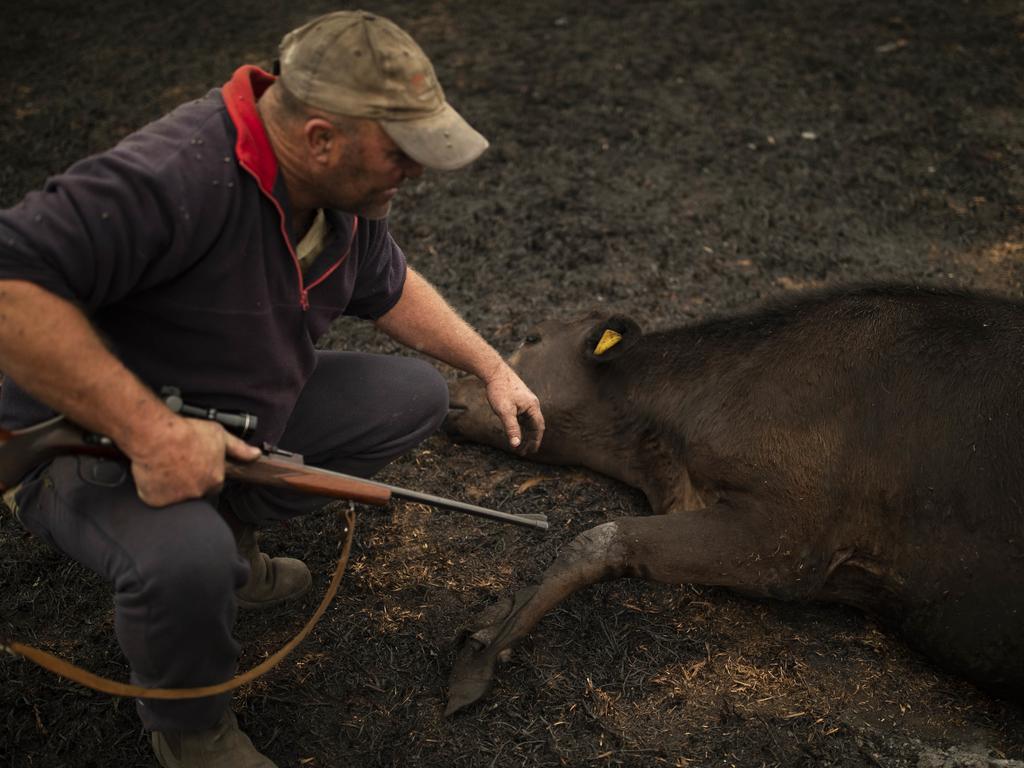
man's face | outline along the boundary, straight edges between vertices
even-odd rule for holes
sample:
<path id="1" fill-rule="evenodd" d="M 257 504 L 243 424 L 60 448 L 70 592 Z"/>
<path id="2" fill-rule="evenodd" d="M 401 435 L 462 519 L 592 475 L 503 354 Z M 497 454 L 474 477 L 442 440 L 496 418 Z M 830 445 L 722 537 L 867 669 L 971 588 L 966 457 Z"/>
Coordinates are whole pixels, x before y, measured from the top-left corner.
<path id="1" fill-rule="evenodd" d="M 389 214 L 392 199 L 405 179 L 420 177 L 424 168 L 407 156 L 390 138 L 376 122 L 369 120 L 358 121 L 357 130 L 339 131 L 337 150 L 333 152 L 321 175 L 321 190 L 327 206 L 373 219 L 384 218 Z"/>

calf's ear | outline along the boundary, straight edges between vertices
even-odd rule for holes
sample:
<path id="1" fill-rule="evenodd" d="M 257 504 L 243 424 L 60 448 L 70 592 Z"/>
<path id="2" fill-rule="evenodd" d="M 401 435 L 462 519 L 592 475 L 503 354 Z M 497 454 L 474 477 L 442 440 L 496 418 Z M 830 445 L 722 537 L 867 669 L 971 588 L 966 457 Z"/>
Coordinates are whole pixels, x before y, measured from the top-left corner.
<path id="1" fill-rule="evenodd" d="M 593 325 L 585 337 L 583 348 L 584 355 L 596 363 L 603 363 L 615 359 L 635 343 L 643 333 L 640 327 L 633 319 L 626 316 L 612 316 L 601 320 Z"/>

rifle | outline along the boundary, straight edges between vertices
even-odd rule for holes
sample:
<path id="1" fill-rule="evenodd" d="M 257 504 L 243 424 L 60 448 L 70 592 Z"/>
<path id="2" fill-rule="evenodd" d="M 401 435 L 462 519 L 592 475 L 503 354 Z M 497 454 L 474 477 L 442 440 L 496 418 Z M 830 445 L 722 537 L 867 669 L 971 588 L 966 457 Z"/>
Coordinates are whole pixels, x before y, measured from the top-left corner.
<path id="1" fill-rule="evenodd" d="M 227 459 L 225 473 L 228 478 L 247 483 L 289 489 L 303 493 L 350 500 L 371 505 L 386 506 L 392 497 L 546 531 L 548 523 L 544 514 L 512 514 L 446 498 L 418 492 L 342 473 L 306 465 L 302 456 L 264 443 L 261 456 L 250 463 Z M 86 431 L 61 415 L 24 429 L 12 431 L 0 429 L 0 493 L 12 488 L 35 466 L 62 454 L 84 454 L 119 459 L 126 458 L 108 437 Z M 172 410 L 187 416 L 214 420 L 244 436 L 256 429 L 256 417 L 250 414 L 229 413 L 184 404 L 174 390 L 164 389 L 165 401 Z"/>

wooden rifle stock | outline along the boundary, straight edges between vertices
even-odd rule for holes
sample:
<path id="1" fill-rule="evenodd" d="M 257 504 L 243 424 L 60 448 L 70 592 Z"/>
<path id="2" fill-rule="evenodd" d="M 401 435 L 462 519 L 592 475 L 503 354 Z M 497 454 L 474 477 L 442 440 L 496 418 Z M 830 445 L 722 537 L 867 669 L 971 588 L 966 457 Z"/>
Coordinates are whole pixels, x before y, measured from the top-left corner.
<path id="1" fill-rule="evenodd" d="M 229 460 L 226 466 L 226 477 L 242 482 L 289 489 L 308 494 L 344 499 L 377 506 L 387 506 L 392 496 L 387 488 L 378 486 L 366 480 L 308 466 L 290 456 L 282 457 L 272 452 L 252 462 L 240 462 Z"/>
<path id="2" fill-rule="evenodd" d="M 302 493 L 349 500 L 377 506 L 386 506 L 393 496 L 406 500 L 543 530 L 549 528 L 545 516 L 538 514 L 511 514 L 445 498 L 417 492 L 304 464 L 302 456 L 265 445 L 263 455 L 252 462 L 226 461 L 226 474 L 228 478 L 248 483 L 290 489 Z M 85 431 L 61 415 L 27 428 L 13 431 L 0 429 L 0 493 L 13 488 L 35 466 L 63 454 L 86 454 L 118 459 L 126 458 L 109 438 Z"/>
<path id="3" fill-rule="evenodd" d="M 87 433 L 62 416 L 57 416 L 38 424 L 19 430 L 11 431 L 0 428 L 0 492 L 12 489 L 35 466 L 63 454 L 86 454 L 112 458 L 124 457 L 109 438 Z"/>

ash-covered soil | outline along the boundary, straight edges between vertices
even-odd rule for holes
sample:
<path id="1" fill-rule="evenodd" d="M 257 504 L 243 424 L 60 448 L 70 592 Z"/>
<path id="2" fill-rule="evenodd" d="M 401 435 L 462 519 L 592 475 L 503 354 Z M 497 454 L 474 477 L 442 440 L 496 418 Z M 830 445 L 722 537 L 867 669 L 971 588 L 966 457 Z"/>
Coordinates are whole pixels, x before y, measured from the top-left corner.
<path id="1" fill-rule="evenodd" d="M 823 0 L 671 0 L 486 3 L 381 1 L 371 8 L 406 27 L 430 54 L 452 102 L 492 141 L 492 149 L 469 171 L 428 175 L 404 188 L 393 212 L 393 230 L 411 260 L 501 351 L 511 351 L 534 319 L 602 307 L 631 314 L 647 328 L 666 327 L 808 287 L 890 279 L 1022 294 L 1024 255 L 1024 6 L 1008 0 Z M 516 512 L 544 511 L 553 525 L 544 535 L 412 505 L 360 510 L 355 549 L 338 598 L 311 637 L 280 668 L 240 691 L 236 703 L 244 729 L 281 766 L 906 766 L 1019 765 L 1024 758 L 1024 711 L 937 670 L 858 611 L 753 601 L 716 589 L 618 581 L 574 595 L 516 650 L 486 701 L 449 720 L 442 717 L 454 638 L 482 607 L 539 576 L 561 544 L 600 521 L 648 511 L 640 493 L 589 472 L 544 467 L 438 436 L 382 474 L 384 481 Z M 283 32 L 335 6 L 323 3 L 45 1 L 4 8 L 0 102 L 0 204 L 11 205 L 51 174 L 226 79 L 240 62 L 269 65 Z M 0 660 L 0 766 L 155 766 L 130 702 L 94 694 L 9 656 Z M 128 672 L 113 637 L 110 591 L 98 578 L 26 535 L 6 512 L 0 518 L 0 630 L 122 680 Z M 272 653 L 301 625 L 323 593 L 337 553 L 339 523 L 331 510 L 266 534 L 266 550 L 305 558 L 316 575 L 316 589 L 297 606 L 239 618 L 245 669 Z M 342 321 L 323 342 L 331 347 L 397 351 L 370 327 Z"/>

